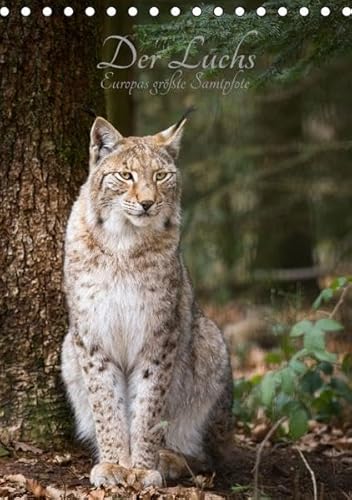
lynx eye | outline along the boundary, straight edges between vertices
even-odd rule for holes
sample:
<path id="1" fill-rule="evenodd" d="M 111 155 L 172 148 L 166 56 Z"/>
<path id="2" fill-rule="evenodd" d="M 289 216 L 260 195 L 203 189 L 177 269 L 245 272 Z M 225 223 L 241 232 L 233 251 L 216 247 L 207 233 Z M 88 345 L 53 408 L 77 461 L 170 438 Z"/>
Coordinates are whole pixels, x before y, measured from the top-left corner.
<path id="1" fill-rule="evenodd" d="M 155 179 L 156 181 L 160 181 L 166 179 L 166 178 L 168 174 L 169 173 L 163 172 L 157 172 L 155 175 Z"/>
<path id="2" fill-rule="evenodd" d="M 133 180 L 133 176 L 131 172 L 127 171 L 121 171 L 123 172 L 118 172 L 118 176 L 119 176 L 124 180 Z"/>

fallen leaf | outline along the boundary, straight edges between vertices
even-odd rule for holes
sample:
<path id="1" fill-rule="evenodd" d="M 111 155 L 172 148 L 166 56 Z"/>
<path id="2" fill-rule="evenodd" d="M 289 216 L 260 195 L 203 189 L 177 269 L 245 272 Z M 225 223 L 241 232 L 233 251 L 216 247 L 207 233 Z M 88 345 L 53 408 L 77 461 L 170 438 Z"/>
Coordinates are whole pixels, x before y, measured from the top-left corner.
<path id="1" fill-rule="evenodd" d="M 226 498 L 227 497 L 220 496 L 216 494 L 212 493 L 206 492 L 204 498 L 204 500 L 222 500 Z"/>
<path id="2" fill-rule="evenodd" d="M 62 490 L 60 490 L 56 488 L 51 486 L 47 486 L 46 489 L 46 498 L 52 500 L 61 500 L 65 498 L 67 498 L 67 491 L 66 493 Z"/>
<path id="3" fill-rule="evenodd" d="M 0 490 L 0 498 L 13 498 L 12 494 L 10 497 L 10 494 L 14 493 L 17 491 L 18 493 L 18 488 L 10 487 L 11 486 L 7 486 L 5 487 L 1 487 Z"/>
<path id="4" fill-rule="evenodd" d="M 36 498 L 45 498 L 46 496 L 46 488 L 42 486 L 39 482 L 33 479 L 27 479 L 26 482 L 26 486 L 27 490 L 33 494 Z"/>
<path id="5" fill-rule="evenodd" d="M 44 453 L 45 452 L 41 449 L 30 444 L 18 441 L 13 441 L 12 443 L 14 448 L 16 451 L 31 452 L 31 453 L 39 455 Z"/>
<path id="6" fill-rule="evenodd" d="M 204 492 L 195 488 L 191 488 L 186 490 L 187 492 L 187 500 L 203 500 L 204 498 Z"/>
<path id="7" fill-rule="evenodd" d="M 22 457 L 18 459 L 17 462 L 26 464 L 30 464 L 33 465 L 38 463 L 38 459 L 34 458 L 29 459 L 29 458 Z"/>
<path id="8" fill-rule="evenodd" d="M 252 438 L 257 442 L 261 442 L 265 437 L 267 434 L 269 430 L 269 426 L 265 423 L 261 423 L 254 427 L 253 429 L 251 435 L 252 433 Z"/>
<path id="9" fill-rule="evenodd" d="M 9 481 L 10 482 L 17 483 L 23 485 L 23 486 L 26 485 L 26 478 L 21 474 L 17 474 L 13 475 L 9 475 L 5 476 L 5 480 Z"/>
<path id="10" fill-rule="evenodd" d="M 88 500 L 103 500 L 105 496 L 105 490 L 100 488 L 99 489 L 91 491 L 88 497 Z"/>
<path id="11" fill-rule="evenodd" d="M 65 455 L 55 455 L 53 461 L 58 464 L 61 465 L 67 465 L 71 463 L 72 461 L 72 457 L 70 453 L 66 453 Z"/>
<path id="12" fill-rule="evenodd" d="M 201 489 L 210 488 L 212 488 L 214 485 L 214 481 L 215 473 L 214 473 L 210 476 L 199 475 L 195 476 L 194 481 L 195 485 Z"/>

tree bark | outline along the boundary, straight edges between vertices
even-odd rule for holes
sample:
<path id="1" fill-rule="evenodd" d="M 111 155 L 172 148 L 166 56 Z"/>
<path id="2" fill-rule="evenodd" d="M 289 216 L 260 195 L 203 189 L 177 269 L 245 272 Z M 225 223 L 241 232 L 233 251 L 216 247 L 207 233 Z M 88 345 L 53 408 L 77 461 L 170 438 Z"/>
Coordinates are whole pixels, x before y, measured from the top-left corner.
<path id="1" fill-rule="evenodd" d="M 67 3 L 59 0 L 54 3 L 52 17 L 43 17 L 41 10 L 47 3 L 42 0 L 32 3 L 32 14 L 27 18 L 20 15 L 21 1 L 11 1 L 11 11 L 8 17 L 0 19 L 0 138 L 0 228 L 1 232 L 0 245 L 1 272 L 0 283 L 1 331 L 0 340 L 1 363 L 0 380 L 0 439 L 13 438 L 40 441 L 59 439 L 67 429 L 69 420 L 60 377 L 60 346 L 66 330 L 67 321 L 62 283 L 63 241 L 67 216 L 78 189 L 87 174 L 89 129 L 91 118 L 80 110 L 82 106 L 90 106 L 97 110 L 102 109 L 102 92 L 97 81 L 96 56 L 100 43 L 97 32 L 97 19 L 84 16 L 84 6 L 77 0 L 69 2 L 75 11 L 73 17 L 65 17 L 62 10 Z"/>

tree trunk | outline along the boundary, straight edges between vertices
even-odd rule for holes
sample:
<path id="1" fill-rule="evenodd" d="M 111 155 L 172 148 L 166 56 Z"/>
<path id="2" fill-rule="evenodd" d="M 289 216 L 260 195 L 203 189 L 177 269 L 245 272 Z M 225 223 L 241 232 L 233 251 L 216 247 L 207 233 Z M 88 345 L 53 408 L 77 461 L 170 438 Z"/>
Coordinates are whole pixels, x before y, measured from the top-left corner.
<path id="1" fill-rule="evenodd" d="M 77 0 L 68 3 L 75 11 L 73 17 L 65 17 L 62 12 L 66 2 L 58 0 L 53 5 L 53 16 L 43 17 L 41 10 L 47 3 L 41 0 L 34 3 L 30 17 L 22 17 L 19 13 L 23 3 L 17 0 L 11 3 L 9 16 L 0 20 L 0 138 L 0 191 L 2 196 L 0 207 L 1 251 L 0 255 L 2 267 L 0 282 L 1 326 L 0 344 L 1 360 L 0 383 L 0 439 L 11 437 L 44 441 L 50 437 L 50 441 L 62 437 L 71 419 L 65 418 L 67 410 L 60 379 L 60 346 L 66 330 L 67 320 L 62 284 L 63 241 L 67 216 L 78 189 L 87 174 L 89 129 L 91 118 L 80 110 L 82 106 L 91 106 L 101 111 L 103 94 L 97 81 L 96 54 L 100 44 L 96 34 L 97 19 L 84 16 L 84 6 Z"/>
<path id="2" fill-rule="evenodd" d="M 312 268 L 314 264 L 313 257 L 313 232 L 310 204 L 305 191 L 301 191 L 300 186 L 302 182 L 302 168 L 285 170 L 285 162 L 292 161 L 294 157 L 285 153 L 281 153 L 274 156 L 264 155 L 260 166 L 262 173 L 268 172 L 268 176 L 263 175 L 263 180 L 257 187 L 257 194 L 259 201 L 258 211 L 260 215 L 257 225 L 257 251 L 254 263 L 254 269 L 262 271 L 274 271 L 280 269 Z M 303 142 L 302 129 L 301 95 L 278 103 L 262 103 L 259 111 L 257 135 L 262 144 L 276 144 L 278 148 L 293 143 L 299 143 Z M 296 281 L 288 283 L 276 282 L 273 276 L 271 287 L 276 286 L 280 289 L 296 289 L 297 285 Z M 312 290 L 313 297 L 317 291 L 316 278 L 305 280 L 305 290 Z M 282 172 L 278 172 L 274 175 L 270 175 L 270 169 L 274 166 L 282 166 Z"/>

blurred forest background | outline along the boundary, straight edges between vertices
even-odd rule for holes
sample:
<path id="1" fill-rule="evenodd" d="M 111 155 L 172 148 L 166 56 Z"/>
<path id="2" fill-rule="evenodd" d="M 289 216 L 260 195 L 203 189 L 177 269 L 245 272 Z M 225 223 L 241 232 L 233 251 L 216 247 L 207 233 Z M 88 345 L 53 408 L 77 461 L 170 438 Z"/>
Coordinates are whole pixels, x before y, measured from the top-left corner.
<path id="1" fill-rule="evenodd" d="M 105 35 L 131 32 L 135 23 L 134 38 L 142 53 L 162 53 L 164 63 L 150 70 L 134 70 L 133 78 L 152 82 L 170 77 L 173 71 L 165 66 L 172 56 L 183 54 L 191 36 L 204 35 L 207 43 L 193 57 L 198 60 L 212 49 L 218 54 L 232 53 L 240 39 L 251 29 L 257 29 L 260 36 L 247 38 L 240 53 L 255 53 L 257 58 L 255 69 L 244 73 L 251 81 L 250 90 L 233 90 L 227 97 L 217 90 L 174 90 L 165 95 L 152 96 L 146 91 L 135 91 L 132 96 L 117 90 L 107 91 L 107 114 L 116 126 L 136 134 L 149 134 L 176 121 L 186 107 L 193 105 L 197 108 L 186 128 L 180 162 L 183 173 L 184 245 L 186 260 L 198 291 L 205 300 L 223 303 L 235 298 L 258 302 L 270 302 L 275 291 L 297 292 L 311 301 L 326 277 L 351 273 L 352 227 L 351 194 L 351 138 L 352 120 L 350 111 L 352 74 L 350 20 L 342 16 L 339 2 L 334 3 L 333 13 L 326 19 L 319 14 L 324 2 L 305 2 L 310 9 L 309 18 L 299 17 L 300 2 L 273 2 L 265 4 L 268 14 L 259 21 L 255 9 L 261 2 L 242 2 L 243 7 L 251 12 L 241 19 L 233 16 L 236 2 L 221 2 L 225 14 L 219 19 L 213 13 L 214 5 L 201 5 L 204 13 L 197 19 L 190 14 L 194 2 L 181 2 L 182 16 L 170 20 L 169 10 L 173 2 L 159 2 L 160 14 L 154 19 L 149 16 L 147 6 L 141 5 L 138 18 L 110 18 L 105 25 Z M 208 71 L 207 79 L 232 78 L 235 70 Z M 290 13 L 284 19 L 276 15 L 277 8 L 286 4 Z M 109 60 L 109 42 L 105 47 L 104 60 Z M 185 70 L 191 80 L 197 70 Z M 130 101 L 128 115 L 124 113 L 126 101 Z M 126 77 L 115 69 L 115 76 Z"/>

